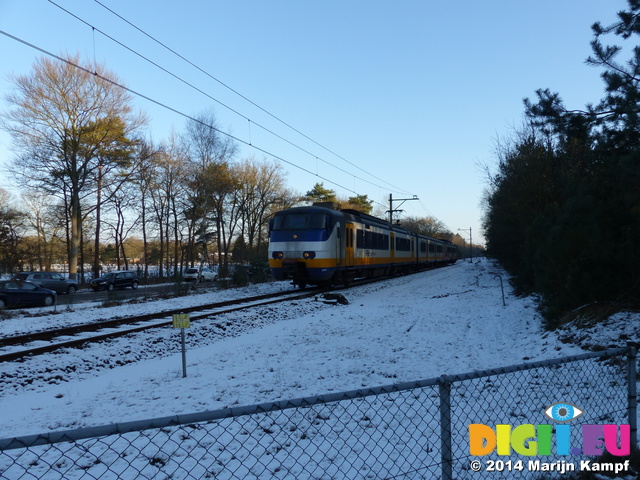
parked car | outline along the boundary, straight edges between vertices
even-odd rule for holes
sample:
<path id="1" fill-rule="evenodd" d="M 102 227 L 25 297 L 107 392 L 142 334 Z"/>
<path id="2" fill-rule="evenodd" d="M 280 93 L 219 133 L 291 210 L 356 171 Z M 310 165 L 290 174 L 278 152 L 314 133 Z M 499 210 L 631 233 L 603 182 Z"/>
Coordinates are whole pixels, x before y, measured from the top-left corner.
<path id="1" fill-rule="evenodd" d="M 134 289 L 138 289 L 139 281 L 136 272 L 132 271 L 113 271 L 95 279 L 91 282 L 90 286 L 94 291 L 103 290 L 107 290 L 111 291 L 115 288 L 123 288 L 130 287 Z"/>
<path id="2" fill-rule="evenodd" d="M 59 294 L 74 294 L 79 288 L 79 284 L 77 280 L 66 278 L 59 273 L 51 272 L 19 272 L 13 276 L 18 280 L 31 282 L 44 288 L 52 290 Z"/>
<path id="3" fill-rule="evenodd" d="M 186 269 L 184 274 L 183 279 L 187 281 L 194 281 L 199 278 L 200 282 L 211 281 L 218 281 L 218 272 L 217 267 L 210 268 L 210 267 L 203 266 L 202 268 L 198 267 L 190 267 Z"/>
<path id="4" fill-rule="evenodd" d="M 0 308 L 13 307 L 36 306 L 49 306 L 54 304 L 56 300 L 56 292 L 53 290 L 46 289 L 33 283 L 21 281 L 13 278 L 12 280 L 0 281 Z"/>

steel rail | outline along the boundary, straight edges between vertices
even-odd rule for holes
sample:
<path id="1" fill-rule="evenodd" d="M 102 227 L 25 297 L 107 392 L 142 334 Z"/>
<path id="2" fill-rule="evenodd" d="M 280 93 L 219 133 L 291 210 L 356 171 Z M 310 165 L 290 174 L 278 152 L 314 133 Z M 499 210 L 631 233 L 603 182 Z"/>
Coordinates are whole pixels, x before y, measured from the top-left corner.
<path id="1" fill-rule="evenodd" d="M 7 346 L 28 343 L 35 341 L 45 341 L 54 339 L 58 337 L 98 331 L 104 329 L 110 329 L 125 324 L 130 324 L 165 319 L 162 321 L 133 327 L 50 344 L 17 351 L 0 354 L 0 362 L 10 361 L 30 356 L 35 356 L 62 348 L 79 346 L 88 343 L 100 341 L 171 324 L 171 315 L 178 313 L 188 313 L 219 308 L 224 309 L 213 312 L 207 312 L 200 315 L 192 316 L 190 320 L 195 321 L 241 310 L 277 303 L 297 300 L 318 295 L 324 290 L 315 290 L 302 293 L 289 291 L 256 296 L 204 305 L 170 310 L 157 313 L 122 318 L 104 322 L 97 322 L 60 329 L 41 332 L 0 339 L 0 346 Z"/>
<path id="2" fill-rule="evenodd" d="M 180 313 L 191 313 L 211 309 L 240 305 L 229 309 L 207 313 L 192 317 L 192 320 L 199 320 L 222 314 L 259 306 L 311 297 L 329 291 L 342 290 L 357 286 L 361 286 L 387 279 L 394 275 L 371 278 L 364 278 L 351 282 L 349 286 L 319 287 L 308 288 L 302 293 L 298 291 L 287 291 L 261 295 L 190 307 L 165 310 L 161 312 L 97 322 L 9 337 L 0 338 L 0 348 L 8 346 L 28 343 L 36 341 L 46 341 L 59 337 L 91 332 L 123 325 L 161 319 Z M 0 362 L 15 360 L 29 356 L 33 356 L 67 347 L 76 347 L 83 344 L 117 337 L 170 324 L 173 320 L 167 320 L 163 322 L 137 326 L 132 328 L 65 341 L 18 351 L 0 354 Z M 426 270 L 421 270 L 413 273 L 418 273 Z"/>
<path id="3" fill-rule="evenodd" d="M 8 337 L 0 337 L 0 347 L 21 344 L 39 340 L 49 340 L 60 336 L 71 335 L 99 330 L 103 328 L 115 327 L 127 323 L 132 323 L 157 319 L 178 313 L 190 313 L 208 309 L 224 307 L 254 301 L 258 301 L 271 298 L 293 294 L 296 291 L 287 291 L 270 294 L 266 294 L 238 299 L 228 300 L 220 302 L 173 309 L 160 312 L 133 316 L 122 317 L 109 320 L 102 320 L 86 324 L 82 324 L 56 329 L 47 330 Z"/>

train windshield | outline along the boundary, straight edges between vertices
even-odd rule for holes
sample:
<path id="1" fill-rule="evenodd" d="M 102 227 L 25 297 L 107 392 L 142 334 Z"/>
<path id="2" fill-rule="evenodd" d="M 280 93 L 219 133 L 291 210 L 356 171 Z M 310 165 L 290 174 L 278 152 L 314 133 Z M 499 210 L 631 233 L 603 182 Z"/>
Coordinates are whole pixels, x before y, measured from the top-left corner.
<path id="1" fill-rule="evenodd" d="M 325 229 L 329 230 L 331 226 L 331 218 L 329 215 L 318 213 L 288 213 L 286 214 L 276 215 L 273 224 L 273 230 L 320 230 Z"/>

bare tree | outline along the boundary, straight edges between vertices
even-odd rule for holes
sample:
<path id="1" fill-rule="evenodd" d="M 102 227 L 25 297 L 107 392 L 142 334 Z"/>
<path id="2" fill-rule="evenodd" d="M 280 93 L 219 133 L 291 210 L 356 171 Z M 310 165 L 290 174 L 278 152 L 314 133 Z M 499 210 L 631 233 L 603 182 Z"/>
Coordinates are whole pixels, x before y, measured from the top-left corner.
<path id="1" fill-rule="evenodd" d="M 164 278 L 164 271 L 169 272 L 173 263 L 174 273 L 176 273 L 179 257 L 178 253 L 180 238 L 180 223 L 183 218 L 182 212 L 179 207 L 180 199 L 184 194 L 184 178 L 186 174 L 186 161 L 176 137 L 172 136 L 169 141 L 165 144 L 151 157 L 153 161 L 153 172 L 147 172 L 151 187 L 149 191 L 151 206 L 159 237 L 161 264 L 162 262 L 160 276 Z M 172 240 L 174 249 L 172 254 L 170 249 Z"/>
<path id="2" fill-rule="evenodd" d="M 208 185 L 211 187 L 206 190 L 213 202 L 213 214 L 217 229 L 217 239 L 218 253 L 223 272 L 227 272 L 229 264 L 229 254 L 231 250 L 233 235 L 239 220 L 239 207 L 235 194 L 238 189 L 238 181 L 232 168 L 226 163 L 212 164 L 202 171 L 201 179 L 204 185 Z"/>
<path id="3" fill-rule="evenodd" d="M 229 164 L 237 152 L 237 145 L 229 137 L 222 134 L 213 111 L 209 110 L 188 123 L 183 138 L 186 152 L 191 165 L 188 183 L 188 204 L 184 207 L 188 218 L 193 225 L 190 231 L 195 235 L 206 238 L 215 224 L 219 258 L 227 265 L 231 241 L 225 219 L 229 219 L 229 201 L 236 184 Z"/>
<path id="4" fill-rule="evenodd" d="M 143 250 L 142 256 L 144 265 L 144 280 L 148 279 L 148 266 L 150 262 L 149 245 L 149 241 L 148 237 L 150 220 L 152 216 L 149 210 L 152 199 L 152 193 L 156 183 L 156 159 L 159 154 L 159 149 L 154 145 L 152 141 L 142 140 L 136 144 L 136 152 L 138 168 L 134 176 L 131 180 L 136 187 L 133 191 L 138 195 L 138 212 L 140 220 L 140 227 L 142 236 Z"/>
<path id="5" fill-rule="evenodd" d="M 13 271 L 18 267 L 20 259 L 18 252 L 21 240 L 26 233 L 25 214 L 14 207 L 10 194 L 5 190 L 0 188 L 0 266 L 5 271 Z"/>
<path id="6" fill-rule="evenodd" d="M 35 243 L 32 255 L 37 261 L 40 270 L 50 270 L 53 259 L 55 248 L 63 242 L 64 222 L 65 218 L 60 205 L 51 205 L 51 196 L 42 191 L 36 190 L 32 190 L 22 196 L 27 215 L 27 221 L 31 230 L 35 232 Z"/>
<path id="7" fill-rule="evenodd" d="M 278 163 L 245 159 L 237 168 L 239 184 L 238 196 L 241 202 L 242 224 L 242 234 L 246 237 L 247 245 L 251 254 L 261 253 L 264 232 L 270 216 L 277 209 L 283 208 L 282 202 L 289 198 L 289 203 L 286 207 L 293 205 L 296 200 L 296 196 L 285 188 L 285 181 L 282 168 Z"/>
<path id="8" fill-rule="evenodd" d="M 16 153 L 13 170 L 21 184 L 39 187 L 65 201 L 70 216 L 69 261 L 70 277 L 75 278 L 77 273 L 81 236 L 82 211 L 81 199 L 88 196 L 90 190 L 96 191 L 100 165 L 99 158 L 108 162 L 101 153 L 127 142 L 129 137 L 144 123 L 144 117 L 133 112 L 130 95 L 114 83 L 122 83 L 101 65 L 87 65 L 78 69 L 79 57 L 75 56 L 63 62 L 43 57 L 36 61 L 31 74 L 15 76 L 13 80 L 16 90 L 5 97 L 12 109 L 3 113 L 1 126 L 12 135 Z"/>
<path id="9" fill-rule="evenodd" d="M 128 257 L 125 248 L 125 242 L 129 235 L 134 229 L 139 217 L 135 216 L 140 212 L 134 208 L 138 199 L 133 189 L 120 188 L 116 188 L 115 192 L 106 191 L 109 197 L 108 208 L 109 218 L 106 222 L 109 226 L 111 230 L 111 235 L 114 241 L 116 256 L 116 261 L 118 269 L 123 265 L 126 271 L 129 267 Z"/>
<path id="10" fill-rule="evenodd" d="M 434 217 L 426 217 L 422 218 L 412 217 L 407 217 L 402 220 L 402 226 L 409 230 L 419 234 L 437 238 L 444 238 L 448 239 L 452 234 L 446 227 L 444 223 Z"/>

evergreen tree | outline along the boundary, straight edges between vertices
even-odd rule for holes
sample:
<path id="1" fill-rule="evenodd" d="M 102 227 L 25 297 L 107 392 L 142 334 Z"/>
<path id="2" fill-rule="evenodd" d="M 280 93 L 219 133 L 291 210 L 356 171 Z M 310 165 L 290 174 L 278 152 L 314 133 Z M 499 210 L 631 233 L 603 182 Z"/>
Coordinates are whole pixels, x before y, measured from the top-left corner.
<path id="1" fill-rule="evenodd" d="M 367 214 L 371 214 L 373 207 L 373 201 L 368 199 L 368 197 L 365 193 L 365 195 L 358 195 L 348 198 L 347 203 L 347 208 L 351 208 L 362 212 Z"/>
<path id="2" fill-rule="evenodd" d="M 606 94 L 600 103 L 587 105 L 584 109 L 572 110 L 565 107 L 559 94 L 543 89 L 537 91 L 537 101 L 525 100 L 526 113 L 530 121 L 529 130 L 501 151 L 497 173 L 491 176 L 484 223 L 489 251 L 511 271 L 520 287 L 541 293 L 543 309 L 550 327 L 556 326 L 563 312 L 594 302 L 624 305 L 640 305 L 640 250 L 636 244 L 640 234 L 640 91 L 640 46 L 632 47 L 625 63 L 618 60 L 625 50 L 620 46 L 603 45 L 606 35 L 618 35 L 628 46 L 640 32 L 640 0 L 628 0 L 629 9 L 618 14 L 618 22 L 605 28 L 599 22 L 593 25 L 592 54 L 586 62 L 604 69 L 602 74 Z"/>
<path id="3" fill-rule="evenodd" d="M 318 202 L 336 202 L 336 192 L 332 190 L 328 189 L 324 187 L 323 183 L 316 183 L 311 190 L 308 191 L 303 198 L 305 200 L 313 203 Z"/>

